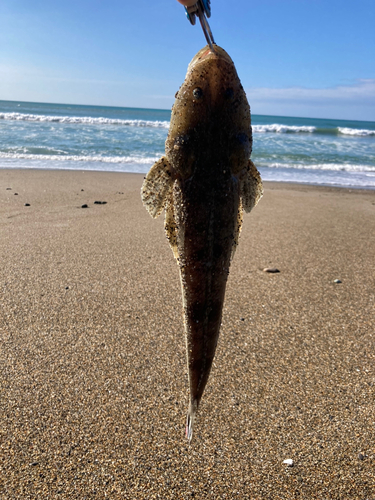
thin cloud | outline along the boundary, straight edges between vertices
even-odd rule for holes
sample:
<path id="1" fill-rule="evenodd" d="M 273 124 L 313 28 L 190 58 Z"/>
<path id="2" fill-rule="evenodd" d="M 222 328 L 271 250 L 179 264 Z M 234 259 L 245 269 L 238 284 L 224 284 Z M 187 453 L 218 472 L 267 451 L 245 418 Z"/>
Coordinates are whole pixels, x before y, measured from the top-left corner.
<path id="1" fill-rule="evenodd" d="M 266 100 L 300 101 L 317 101 L 321 102 L 327 100 L 331 101 L 333 100 L 337 102 L 359 100 L 368 102 L 375 101 L 375 79 L 362 79 L 351 85 L 344 85 L 327 88 L 307 88 L 301 87 L 279 88 L 250 88 L 246 90 L 247 94 L 250 98 L 261 100 Z"/>
<path id="2" fill-rule="evenodd" d="M 309 88 L 301 87 L 279 88 L 247 88 L 246 92 L 253 109 L 257 114 L 283 114 L 291 116 L 306 116 L 315 117 L 327 115 L 331 117 L 333 111 L 337 118 L 356 119 L 375 120 L 375 79 L 360 79 L 350 85 L 341 85 L 325 88 Z"/>

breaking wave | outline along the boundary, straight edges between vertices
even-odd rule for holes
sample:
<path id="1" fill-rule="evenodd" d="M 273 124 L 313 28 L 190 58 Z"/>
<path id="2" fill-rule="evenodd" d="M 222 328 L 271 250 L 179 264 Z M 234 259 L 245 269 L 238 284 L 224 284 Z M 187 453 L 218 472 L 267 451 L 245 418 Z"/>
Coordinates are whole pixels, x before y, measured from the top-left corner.
<path id="1" fill-rule="evenodd" d="M 254 133 L 280 133 L 291 134 L 304 133 L 330 135 L 345 135 L 366 137 L 375 136 L 375 130 L 367 129 L 359 129 L 344 127 L 323 128 L 314 126 L 297 126 L 280 124 L 274 123 L 276 124 L 257 125 L 253 125 L 252 129 Z"/>
<path id="2" fill-rule="evenodd" d="M 19 153 L 8 153 L 0 152 L 0 159 L 7 159 L 11 160 L 15 159 L 28 160 L 43 160 L 54 161 L 95 162 L 111 163 L 136 164 L 152 164 L 159 159 L 159 156 L 152 157 L 130 156 L 104 156 L 66 155 L 54 155 Z"/>
<path id="3" fill-rule="evenodd" d="M 259 167 L 273 168 L 278 169 L 288 169 L 325 171 L 348 172 L 360 172 L 375 173 L 375 166 L 359 164 L 332 163 L 305 164 L 276 163 L 258 163 Z"/>
<path id="4" fill-rule="evenodd" d="M 77 116 L 66 116 L 34 114 L 13 112 L 2 112 L 0 115 L 0 120 L 19 121 L 49 123 L 75 124 L 94 125 L 109 125 L 133 127 L 168 129 L 170 122 L 166 120 L 153 120 L 121 119 L 101 117 Z M 344 127 L 321 128 L 321 127 L 302 125 L 289 125 L 274 123 L 273 124 L 253 125 L 252 129 L 254 133 L 301 134 L 314 134 L 345 135 L 363 137 L 375 137 L 375 130 L 367 129 L 360 129 Z"/>
<path id="5" fill-rule="evenodd" d="M 295 126 L 279 124 L 268 124 L 266 125 L 253 125 L 252 128 L 253 132 L 262 133 L 269 133 L 267 132 L 276 133 L 313 133 L 318 129 L 313 126 Z"/>
<path id="6" fill-rule="evenodd" d="M 344 135 L 361 136 L 375 136 L 375 130 L 361 129 L 356 129 L 344 127 L 338 127 L 338 129 L 339 133 Z"/>
<path id="7" fill-rule="evenodd" d="M 132 120 L 128 119 L 127 120 L 99 117 L 89 117 L 67 116 L 54 116 L 46 115 L 28 114 L 13 112 L 9 113 L 0 113 L 0 119 L 5 120 L 17 121 L 40 122 L 54 123 L 73 124 L 100 125 L 114 125 L 136 127 L 167 128 L 169 128 L 169 121 Z"/>
<path id="8" fill-rule="evenodd" d="M 9 160 L 33 160 L 53 162 L 55 161 L 62 162 L 84 162 L 114 164 L 128 164 L 151 165 L 158 160 L 160 155 L 154 156 L 145 156 L 145 157 L 134 155 L 125 156 L 75 155 L 41 154 L 0 152 L 0 159 Z M 259 159 L 257 165 L 262 168 L 281 169 L 311 170 L 315 171 L 358 172 L 368 173 L 370 175 L 375 175 L 375 166 L 360 164 L 330 163 L 303 164 L 297 163 L 280 163 L 276 162 L 268 163 Z"/>

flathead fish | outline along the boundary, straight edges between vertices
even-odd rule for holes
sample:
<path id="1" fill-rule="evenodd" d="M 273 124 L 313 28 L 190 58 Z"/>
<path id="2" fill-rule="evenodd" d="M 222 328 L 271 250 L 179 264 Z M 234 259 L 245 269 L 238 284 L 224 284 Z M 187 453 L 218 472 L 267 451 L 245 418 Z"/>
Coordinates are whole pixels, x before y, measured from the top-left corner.
<path id="1" fill-rule="evenodd" d="M 260 176 L 255 166 L 249 158 L 252 150 L 252 137 L 250 107 L 231 58 L 223 49 L 215 45 L 213 53 L 208 46 L 199 51 L 190 63 L 185 80 L 177 93 L 172 110 L 169 133 L 165 145 L 165 155 L 152 166 L 143 183 L 141 194 L 143 203 L 152 217 L 156 218 L 165 208 L 165 232 L 179 266 L 182 291 L 190 392 L 190 401 L 187 417 L 186 436 L 191 440 L 195 416 L 209 377 L 219 335 L 226 284 L 231 260 L 237 247 L 244 212 L 250 212 L 263 194 Z"/>

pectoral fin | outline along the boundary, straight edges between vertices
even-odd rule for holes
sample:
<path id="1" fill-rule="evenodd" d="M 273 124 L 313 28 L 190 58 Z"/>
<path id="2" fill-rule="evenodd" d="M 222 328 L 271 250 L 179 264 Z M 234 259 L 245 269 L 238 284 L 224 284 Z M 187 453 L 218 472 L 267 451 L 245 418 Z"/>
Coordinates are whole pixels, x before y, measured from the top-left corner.
<path id="1" fill-rule="evenodd" d="M 172 176 L 172 169 L 168 161 L 165 157 L 162 157 L 154 164 L 148 173 L 143 183 L 141 191 L 142 202 L 149 213 L 153 218 L 159 217 L 165 205 L 168 193 L 171 188 L 173 183 Z"/>
<path id="2" fill-rule="evenodd" d="M 240 195 L 242 200 L 242 204 L 244 209 L 247 213 L 251 211 L 256 205 L 262 196 L 263 194 L 263 188 L 261 178 L 259 173 L 256 167 L 250 159 L 246 168 L 241 176 L 240 181 Z"/>
<path id="3" fill-rule="evenodd" d="M 233 258 L 238 245 L 240 233 L 241 233 L 243 218 L 243 208 L 242 201 L 240 198 L 240 202 L 238 208 L 236 225 L 232 248 L 231 259 L 232 260 Z"/>

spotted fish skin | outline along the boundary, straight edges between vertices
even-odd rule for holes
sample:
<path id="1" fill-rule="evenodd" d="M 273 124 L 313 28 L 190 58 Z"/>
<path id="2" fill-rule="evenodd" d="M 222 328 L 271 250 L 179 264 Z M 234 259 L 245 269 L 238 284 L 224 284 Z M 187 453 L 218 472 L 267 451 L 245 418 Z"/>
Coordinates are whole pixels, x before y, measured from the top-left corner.
<path id="1" fill-rule="evenodd" d="M 186 434 L 191 440 L 195 416 L 209 377 L 219 335 L 225 291 L 231 260 L 237 246 L 242 224 L 243 209 L 248 213 L 256 204 L 263 193 L 261 180 L 258 171 L 250 159 L 252 140 L 250 108 L 232 60 L 222 48 L 215 46 L 215 53 L 207 45 L 193 59 L 189 66 L 185 81 L 176 95 L 164 156 L 153 166 L 144 181 L 141 194 L 143 202 L 152 217 L 157 217 L 165 208 L 165 226 L 166 234 L 179 266 L 182 290 L 190 395 Z"/>

